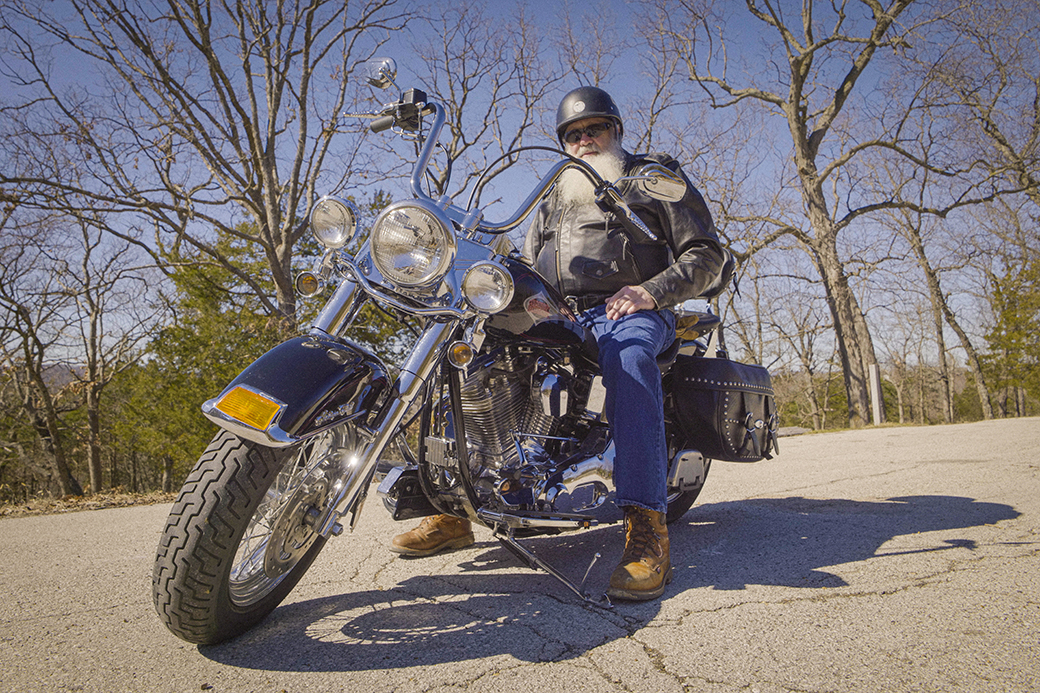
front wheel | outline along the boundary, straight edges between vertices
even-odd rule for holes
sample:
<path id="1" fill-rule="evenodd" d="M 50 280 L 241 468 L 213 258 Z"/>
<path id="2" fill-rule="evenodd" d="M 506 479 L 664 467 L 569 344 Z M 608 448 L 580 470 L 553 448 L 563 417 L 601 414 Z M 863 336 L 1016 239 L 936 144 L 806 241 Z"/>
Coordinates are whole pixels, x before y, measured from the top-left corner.
<path id="1" fill-rule="evenodd" d="M 276 450 L 243 440 L 223 430 L 214 438 L 187 479 L 172 510 L 161 538 L 153 571 L 153 601 L 160 618 L 175 635 L 195 644 L 213 644 L 243 633 L 269 614 L 294 588 L 327 541 L 318 532 L 317 522 L 343 473 L 345 458 L 356 442 L 352 427 L 340 426 L 285 450 Z"/>

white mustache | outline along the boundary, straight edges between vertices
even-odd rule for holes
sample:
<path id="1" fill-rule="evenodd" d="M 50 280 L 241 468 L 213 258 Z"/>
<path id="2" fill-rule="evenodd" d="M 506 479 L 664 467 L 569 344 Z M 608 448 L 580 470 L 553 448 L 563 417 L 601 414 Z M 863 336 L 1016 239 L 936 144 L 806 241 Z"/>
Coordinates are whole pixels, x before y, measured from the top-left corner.
<path id="1" fill-rule="evenodd" d="M 564 172 L 559 182 L 559 193 L 564 204 L 575 204 L 579 205 L 594 204 L 595 200 L 594 190 L 592 185 L 582 172 L 574 170 L 569 170 Z M 575 150 L 575 156 L 579 157 L 592 151 L 596 152 L 599 156 L 591 158 L 588 162 L 601 176 L 609 181 L 615 180 L 623 174 L 622 150 L 618 146 L 616 151 L 606 151 L 594 143 Z"/>

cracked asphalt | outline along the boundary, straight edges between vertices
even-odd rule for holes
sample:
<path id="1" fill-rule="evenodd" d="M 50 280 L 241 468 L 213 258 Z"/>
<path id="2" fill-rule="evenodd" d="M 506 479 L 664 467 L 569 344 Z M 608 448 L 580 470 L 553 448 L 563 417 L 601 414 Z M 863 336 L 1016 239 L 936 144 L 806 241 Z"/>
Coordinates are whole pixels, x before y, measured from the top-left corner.
<path id="1" fill-rule="evenodd" d="M 894 427 L 782 438 L 778 458 L 753 464 L 715 463 L 698 504 L 670 530 L 675 579 L 660 602 L 618 605 L 610 611 L 584 605 L 548 575 L 525 568 L 484 530 L 469 549 L 424 559 L 399 558 L 385 549 L 392 535 L 412 525 L 392 522 L 373 492 L 356 529 L 332 541 L 290 598 L 252 632 L 220 646 L 195 647 L 166 632 L 151 606 L 149 572 L 169 504 L 0 520 L 0 691 L 242 691 L 273 692 L 348 691 L 443 692 L 526 691 L 774 692 L 803 691 L 1038 691 L 1040 678 L 1040 418 L 928 427 Z M 589 588 L 602 592 L 622 546 L 618 525 L 527 542 L 539 556 L 579 580 L 597 549 L 605 555 L 589 575 Z"/>

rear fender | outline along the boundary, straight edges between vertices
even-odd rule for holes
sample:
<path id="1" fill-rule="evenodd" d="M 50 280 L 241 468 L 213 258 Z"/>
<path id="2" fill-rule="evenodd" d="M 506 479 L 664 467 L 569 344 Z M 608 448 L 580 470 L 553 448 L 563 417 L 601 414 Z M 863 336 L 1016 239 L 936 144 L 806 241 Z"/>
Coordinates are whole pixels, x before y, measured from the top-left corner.
<path id="1" fill-rule="evenodd" d="M 204 403 L 201 410 L 215 424 L 243 438 L 271 447 L 285 447 L 346 421 L 356 420 L 363 423 L 390 381 L 386 369 L 378 357 L 354 343 L 320 333 L 313 333 L 291 339 L 273 348 L 250 365 L 227 386 L 219 396 Z"/>

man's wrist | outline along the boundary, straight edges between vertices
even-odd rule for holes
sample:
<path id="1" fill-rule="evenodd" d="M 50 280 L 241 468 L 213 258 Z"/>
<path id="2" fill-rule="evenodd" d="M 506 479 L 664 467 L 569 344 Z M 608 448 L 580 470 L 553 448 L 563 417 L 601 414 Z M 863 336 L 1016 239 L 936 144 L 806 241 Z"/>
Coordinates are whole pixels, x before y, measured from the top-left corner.
<path id="1" fill-rule="evenodd" d="M 660 302 L 657 296 L 644 285 L 638 285 L 641 290 L 648 296 L 650 300 L 653 304 L 653 309 L 658 310 L 660 307 Z"/>

